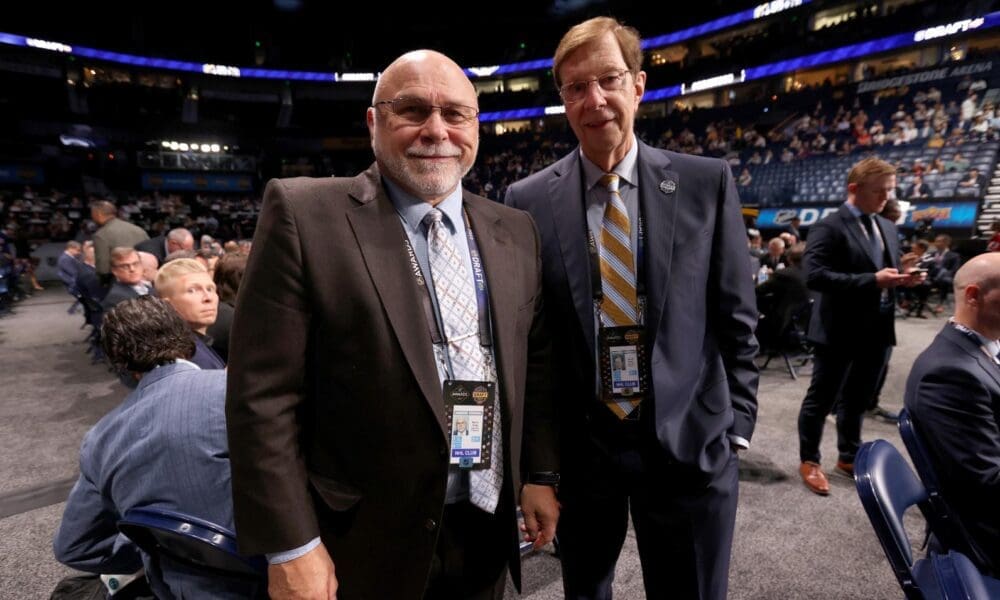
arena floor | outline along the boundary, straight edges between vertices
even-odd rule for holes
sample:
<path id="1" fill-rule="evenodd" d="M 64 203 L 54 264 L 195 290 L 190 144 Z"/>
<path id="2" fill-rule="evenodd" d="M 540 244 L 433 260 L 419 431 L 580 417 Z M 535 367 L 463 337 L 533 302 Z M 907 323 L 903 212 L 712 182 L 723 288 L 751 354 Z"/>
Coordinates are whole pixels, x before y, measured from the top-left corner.
<path id="1" fill-rule="evenodd" d="M 124 389 L 102 364 L 93 365 L 85 351 L 82 315 L 66 313 L 71 301 L 61 288 L 52 287 L 17 305 L 15 314 L 0 318 L 0 580 L 0 599 L 46 599 L 58 580 L 72 573 L 53 559 L 50 542 L 63 510 L 65 497 L 76 476 L 78 446 L 86 430 L 126 395 Z M 808 368 L 794 382 L 780 364 L 773 363 L 760 379 L 758 428 L 741 467 L 740 501 L 729 588 L 732 599 L 865 599 L 900 598 L 900 592 L 861 506 L 850 478 L 831 474 L 831 496 L 817 497 L 806 490 L 797 477 L 797 413 L 808 382 Z M 898 345 L 893 356 L 881 404 L 894 411 L 901 406 L 906 376 L 913 361 L 944 323 L 944 318 L 897 320 Z M 543 551 L 524 557 L 524 597 L 536 600 L 563 598 L 557 559 Z M 644 597 L 634 537 L 630 535 L 619 561 L 614 593 L 619 599 Z M 903 449 L 895 426 L 870 419 L 864 425 L 864 439 L 884 438 Z M 830 419 L 823 447 L 828 474 L 836 457 L 834 429 Z M 921 519 L 914 515 L 909 524 L 915 539 L 920 540 Z M 517 597 L 511 588 L 506 596 Z"/>

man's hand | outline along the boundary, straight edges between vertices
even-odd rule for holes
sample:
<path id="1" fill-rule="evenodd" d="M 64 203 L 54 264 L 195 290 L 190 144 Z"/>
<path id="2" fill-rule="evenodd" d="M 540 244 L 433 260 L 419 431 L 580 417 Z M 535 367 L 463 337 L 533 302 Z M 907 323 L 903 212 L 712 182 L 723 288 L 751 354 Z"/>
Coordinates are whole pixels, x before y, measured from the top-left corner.
<path id="1" fill-rule="evenodd" d="M 533 546 L 536 551 L 554 539 L 560 508 L 553 486 L 524 484 L 521 495 L 521 507 L 524 519 L 521 529 L 525 534 L 524 540 L 534 542 Z"/>
<path id="2" fill-rule="evenodd" d="M 900 273 L 896 268 L 888 267 L 875 273 L 876 283 L 877 287 L 882 288 L 894 288 L 907 283 L 911 280 L 911 276 L 904 273 Z"/>
<path id="3" fill-rule="evenodd" d="M 268 592 L 272 600 L 335 600 L 338 585 L 334 565 L 323 543 L 300 557 L 284 563 L 270 565 L 268 569 Z"/>

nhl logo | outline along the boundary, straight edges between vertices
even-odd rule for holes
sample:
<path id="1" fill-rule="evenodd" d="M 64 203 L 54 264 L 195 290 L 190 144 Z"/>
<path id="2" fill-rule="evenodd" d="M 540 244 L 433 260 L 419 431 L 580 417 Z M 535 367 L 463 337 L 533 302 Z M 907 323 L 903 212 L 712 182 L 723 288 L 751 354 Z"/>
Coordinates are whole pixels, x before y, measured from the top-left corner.
<path id="1" fill-rule="evenodd" d="M 664 180 L 660 182 L 659 186 L 659 190 L 665 194 L 671 194 L 675 192 L 677 185 L 675 181 L 669 180 Z"/>

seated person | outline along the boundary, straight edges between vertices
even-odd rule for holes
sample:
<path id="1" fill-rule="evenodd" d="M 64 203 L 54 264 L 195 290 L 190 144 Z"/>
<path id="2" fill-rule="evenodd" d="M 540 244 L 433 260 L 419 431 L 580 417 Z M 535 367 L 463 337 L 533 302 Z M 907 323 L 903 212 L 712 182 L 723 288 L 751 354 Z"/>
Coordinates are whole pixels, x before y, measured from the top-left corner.
<path id="1" fill-rule="evenodd" d="M 902 287 L 897 290 L 897 294 L 905 301 L 908 309 L 907 316 L 915 316 L 919 318 L 926 318 L 924 311 L 932 286 L 931 280 L 937 269 L 934 260 L 934 253 L 930 252 L 928 242 L 918 238 L 911 244 L 911 255 L 917 259 L 914 265 L 915 269 L 926 271 L 928 275 L 922 282 L 912 287 Z"/>
<path id="2" fill-rule="evenodd" d="M 108 292 L 101 284 L 95 268 L 95 256 L 93 242 L 85 242 L 82 251 L 82 259 L 79 265 L 75 284 L 78 292 L 83 296 L 99 304 Z"/>
<path id="3" fill-rule="evenodd" d="M 138 250 L 137 253 L 142 264 L 143 274 L 143 279 L 151 283 L 155 282 L 156 274 L 159 267 L 159 260 L 154 254 L 140 250 Z"/>
<path id="4" fill-rule="evenodd" d="M 761 314 L 757 333 L 762 345 L 771 347 L 789 341 L 780 339 L 800 310 L 805 310 L 810 298 L 805 275 L 801 268 L 801 263 L 806 247 L 806 243 L 797 243 L 789 249 L 786 255 L 787 267 L 776 271 L 767 281 L 757 287 L 758 310 Z"/>
<path id="5" fill-rule="evenodd" d="M 120 302 L 149 294 L 152 290 L 151 284 L 143 279 L 143 267 L 137 251 L 130 247 L 115 247 L 110 254 L 110 266 L 114 280 L 102 302 L 102 307 L 105 312 L 109 311 Z"/>
<path id="6" fill-rule="evenodd" d="M 954 276 L 961 264 L 961 256 L 950 249 L 951 237 L 946 234 L 938 234 L 934 240 L 935 250 L 933 256 L 933 266 L 929 273 L 931 283 L 939 291 L 939 303 L 935 309 L 935 313 L 941 313 L 948 294 L 953 285 Z"/>
<path id="7" fill-rule="evenodd" d="M 213 341 L 207 335 L 208 327 L 216 321 L 219 301 L 215 284 L 204 265 L 195 259 L 182 258 L 167 262 L 157 273 L 156 288 L 160 297 L 175 310 L 188 325 L 192 333 L 196 346 L 196 350 L 191 361 L 204 369 L 225 369 L 225 363 L 211 347 Z"/>
<path id="8" fill-rule="evenodd" d="M 918 175 L 913 177 L 913 182 L 906 193 L 905 198 L 910 199 L 928 198 L 933 196 L 930 186 L 924 182 L 922 176 Z"/>
<path id="9" fill-rule="evenodd" d="M 955 313 L 930 345 L 915 361 L 907 382 L 904 402 L 927 448 L 932 466 L 940 481 L 942 494 L 978 546 L 991 561 L 994 574 L 1000 567 L 1000 420 L 1000 378 L 996 356 L 1000 346 L 1000 253 L 987 253 L 975 257 L 959 269 L 954 279 Z"/>
<path id="10" fill-rule="evenodd" d="M 77 294 L 76 283 L 76 279 L 79 271 L 80 259 L 82 252 L 82 247 L 80 243 L 72 240 L 67 242 L 64 251 L 57 260 L 58 276 L 70 294 Z"/>
<path id="11" fill-rule="evenodd" d="M 983 179 L 977 168 L 971 168 L 964 179 L 958 182 L 956 194 L 964 196 L 976 196 L 980 194 L 982 190 Z"/>
<path id="12" fill-rule="evenodd" d="M 786 247 L 784 240 L 778 237 L 769 240 L 767 248 L 767 254 L 760 257 L 758 266 L 765 267 L 771 271 L 777 270 L 779 265 L 786 266 L 786 260 L 784 255 Z"/>
<path id="13" fill-rule="evenodd" d="M 127 510 L 136 507 L 160 508 L 187 514 L 233 530 L 233 522 L 225 412 L 226 374 L 222 371 L 203 371 L 189 361 L 194 352 L 194 342 L 185 323 L 170 307 L 156 297 L 145 296 L 120 303 L 104 317 L 101 340 L 109 363 L 134 391 L 86 434 L 80 449 L 80 475 L 70 494 L 53 545 L 56 560 L 70 567 L 93 573 L 131 573 L 143 568 L 157 598 L 248 598 L 247 584 L 216 578 L 205 578 L 163 557 L 153 561 L 117 531 L 117 522 Z"/>
<path id="14" fill-rule="evenodd" d="M 236 298 L 248 258 L 245 254 L 231 253 L 223 256 L 217 261 L 212 280 L 216 283 L 219 298 L 217 320 L 208 328 L 208 336 L 214 340 L 212 347 L 224 362 L 228 362 L 228 344 L 232 320 L 235 308 Z"/>

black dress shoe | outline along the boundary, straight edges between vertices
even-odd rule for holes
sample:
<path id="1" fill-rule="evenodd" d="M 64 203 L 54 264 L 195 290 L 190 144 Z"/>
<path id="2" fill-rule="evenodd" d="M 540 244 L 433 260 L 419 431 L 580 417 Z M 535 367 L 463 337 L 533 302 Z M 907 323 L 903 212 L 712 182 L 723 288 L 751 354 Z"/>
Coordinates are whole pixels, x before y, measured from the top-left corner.
<path id="1" fill-rule="evenodd" d="M 898 423 L 898 413 L 886 410 L 879 406 L 877 406 L 867 412 L 867 415 L 873 418 L 876 418 L 891 423 Z"/>

